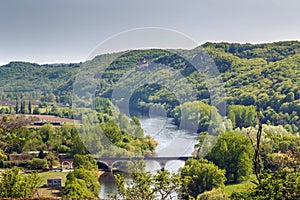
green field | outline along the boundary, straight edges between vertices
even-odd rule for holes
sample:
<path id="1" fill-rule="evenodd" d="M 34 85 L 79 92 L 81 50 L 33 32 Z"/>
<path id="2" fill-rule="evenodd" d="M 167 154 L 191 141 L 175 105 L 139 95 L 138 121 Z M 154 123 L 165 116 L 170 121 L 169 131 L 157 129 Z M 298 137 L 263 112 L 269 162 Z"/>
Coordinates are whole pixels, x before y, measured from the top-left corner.
<path id="1" fill-rule="evenodd" d="M 46 172 L 43 172 L 39 173 L 39 175 L 41 178 L 41 185 L 39 186 L 44 186 L 42 185 L 47 184 L 47 179 L 50 178 L 57 178 L 61 177 L 63 182 L 63 186 L 64 186 L 66 181 L 66 177 L 68 173 L 69 172 L 59 172 L 50 171 Z"/>
<path id="2" fill-rule="evenodd" d="M 255 184 L 250 181 L 255 179 L 253 175 L 249 180 L 241 182 L 242 183 L 235 184 L 231 184 L 225 185 L 225 186 L 224 190 L 227 195 L 229 196 L 234 192 L 242 192 L 246 191 L 245 192 L 251 188 L 255 187 Z"/>

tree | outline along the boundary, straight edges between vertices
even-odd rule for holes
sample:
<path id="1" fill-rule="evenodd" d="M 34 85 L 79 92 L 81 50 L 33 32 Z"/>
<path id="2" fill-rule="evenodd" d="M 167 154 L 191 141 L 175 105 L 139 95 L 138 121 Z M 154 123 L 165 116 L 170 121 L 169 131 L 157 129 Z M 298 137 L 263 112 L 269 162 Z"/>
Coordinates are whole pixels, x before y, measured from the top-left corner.
<path id="1" fill-rule="evenodd" d="M 76 168 L 82 168 L 92 171 L 97 171 L 98 169 L 97 162 L 95 158 L 93 156 L 89 155 L 83 155 L 77 154 L 74 156 L 73 163 L 73 167 Z"/>
<path id="2" fill-rule="evenodd" d="M 182 177 L 187 179 L 188 180 L 185 190 L 187 191 L 183 191 L 182 197 L 186 199 L 187 198 L 191 197 L 192 198 L 197 198 L 198 195 L 206 191 L 209 191 L 215 188 L 220 188 L 224 187 L 224 183 L 226 180 L 225 174 L 225 170 L 221 170 L 217 166 L 205 159 L 188 159 L 184 167 L 180 169 L 180 173 Z"/>
<path id="3" fill-rule="evenodd" d="M 36 115 L 40 114 L 39 108 L 37 107 L 36 106 L 33 110 L 33 114 L 38 114 Z"/>
<path id="4" fill-rule="evenodd" d="M 47 167 L 47 161 L 46 159 L 34 158 L 32 160 L 28 160 L 26 161 L 27 167 L 28 168 L 32 170 L 37 170 L 46 169 Z"/>
<path id="5" fill-rule="evenodd" d="M 28 113 L 31 114 L 32 114 L 32 108 L 31 101 L 29 101 L 28 106 Z"/>
<path id="6" fill-rule="evenodd" d="M 18 114 L 19 112 L 19 104 L 17 100 L 16 102 L 15 109 L 15 113 Z"/>
<path id="7" fill-rule="evenodd" d="M 179 174 L 173 173 L 168 172 L 170 171 L 165 170 L 163 171 L 159 171 L 155 174 L 153 178 L 154 184 L 154 189 L 158 195 L 161 199 L 173 199 L 174 193 L 175 192 L 179 193 L 181 189 L 185 182 L 185 179 L 181 180 L 181 178 Z"/>
<path id="8" fill-rule="evenodd" d="M 230 105 L 228 109 L 228 118 L 231 120 L 234 127 L 240 127 L 238 128 L 247 127 L 253 125 L 253 124 L 255 120 L 255 107 L 253 106 L 234 105 Z"/>
<path id="9" fill-rule="evenodd" d="M 25 114 L 25 101 L 21 101 L 21 105 L 20 112 L 21 114 Z"/>
<path id="10" fill-rule="evenodd" d="M 74 168 L 76 169 L 72 172 L 70 172 L 67 176 L 68 183 L 66 183 L 66 186 L 70 184 L 72 185 L 73 184 L 81 180 L 85 181 L 84 182 L 84 184 L 81 184 L 84 189 L 84 191 L 89 191 L 88 196 L 93 198 L 94 197 L 98 196 L 100 189 L 100 184 L 98 180 L 99 175 L 98 177 L 97 171 L 90 171 L 86 169 L 82 168 Z"/>
<path id="11" fill-rule="evenodd" d="M 0 149 L 0 161 L 3 161 L 7 159 L 7 155 L 4 153 L 2 149 Z"/>
<path id="12" fill-rule="evenodd" d="M 256 134 L 256 143 L 254 142 L 248 132 L 248 136 L 251 142 L 251 145 L 254 151 L 253 161 L 255 174 L 259 184 L 260 182 L 260 177 L 258 175 L 261 171 L 261 167 L 260 152 L 261 144 L 262 126 L 262 118 L 261 113 L 258 107 L 257 112 L 258 126 L 258 130 Z"/>
<path id="13" fill-rule="evenodd" d="M 112 143 L 114 144 L 120 141 L 122 137 L 121 131 L 116 123 L 112 122 L 106 122 L 108 123 L 104 123 L 100 125 L 102 130 L 105 135 L 111 142 Z"/>
<path id="14" fill-rule="evenodd" d="M 214 163 L 222 169 L 226 169 L 226 177 L 228 182 L 232 182 L 236 183 L 245 179 L 247 179 L 252 171 L 252 161 L 251 159 L 253 155 L 253 151 L 251 143 L 249 139 L 245 135 L 237 133 L 231 132 L 223 132 L 219 137 L 217 142 L 210 152 L 206 157 L 206 158 Z"/>
<path id="15" fill-rule="evenodd" d="M 63 196 L 69 198 L 94 198 L 98 196 L 100 188 L 100 184 L 98 180 L 99 177 L 97 169 L 97 165 L 96 161 L 92 156 L 88 155 L 75 155 L 73 163 L 74 171 L 69 173 L 67 177 L 66 185 L 63 191 Z"/>
<path id="16" fill-rule="evenodd" d="M 87 150 L 80 138 L 78 134 L 77 133 L 74 137 L 72 146 L 71 147 L 71 153 L 73 156 L 77 154 L 87 154 Z"/>
<path id="17" fill-rule="evenodd" d="M 129 199 L 136 200 L 142 199 L 145 200 L 155 199 L 154 193 L 155 193 L 154 189 L 150 186 L 152 186 L 152 175 L 150 172 L 146 172 L 145 169 L 145 163 L 143 162 L 139 164 L 134 163 L 128 168 L 132 170 L 130 175 L 131 181 L 129 182 L 124 176 L 120 174 L 116 174 L 115 177 L 117 186 L 117 190 L 118 194 L 117 197 L 122 199 L 129 200 Z"/>
<path id="18" fill-rule="evenodd" d="M 57 159 L 57 157 L 53 152 L 49 152 L 45 158 L 46 158 L 47 162 L 49 168 L 52 169 L 54 165 L 55 166 L 59 165 L 59 163 Z"/>
<path id="19" fill-rule="evenodd" d="M 49 93 L 48 99 L 47 97 L 48 102 L 55 102 L 56 101 L 56 97 L 52 92 L 50 95 Z"/>
<path id="20" fill-rule="evenodd" d="M 218 134 L 223 131 L 227 131 L 225 126 L 223 126 L 223 119 L 216 108 L 216 107 L 211 106 L 201 101 L 195 101 L 191 102 L 186 102 L 178 106 L 174 109 L 174 118 L 175 124 L 179 126 L 180 124 L 180 128 L 181 128 L 193 131 L 197 131 L 198 133 L 202 132 L 206 132 L 211 128 L 210 132 L 211 131 L 213 135 L 218 135 Z"/>
<path id="21" fill-rule="evenodd" d="M 174 192 L 179 193 L 183 185 L 183 182 L 181 178 L 178 174 L 172 174 L 168 171 L 160 171 L 153 173 L 145 171 L 145 163 L 142 161 L 138 161 L 136 162 L 131 162 L 129 165 L 130 173 L 129 175 L 131 180 L 129 180 L 122 175 L 123 174 L 118 174 L 114 175 L 116 180 L 118 194 L 116 196 L 117 199 L 135 200 L 160 199 L 174 199 Z"/>
<path id="22" fill-rule="evenodd" d="M 282 199 L 287 200 L 296 200 L 300 199 L 300 181 L 299 176 L 300 178 L 300 172 L 298 171 L 279 170 L 274 173 L 266 172 L 260 175 L 260 183 L 253 189 L 248 192 L 243 192 L 233 193 L 229 199 L 237 200 L 241 199 L 250 200 L 254 199 L 257 200 L 271 200 L 269 199 L 280 200 Z"/>
<path id="23" fill-rule="evenodd" d="M 133 116 L 132 119 L 137 126 L 141 126 L 140 120 L 135 116 Z"/>
<path id="24" fill-rule="evenodd" d="M 63 197 L 66 198 L 95 198 L 95 195 L 90 191 L 88 189 L 84 180 L 75 178 L 74 179 L 70 181 L 71 180 L 67 179 L 66 184 L 66 185 L 63 190 Z"/>
<path id="25" fill-rule="evenodd" d="M 228 200 L 228 198 L 223 189 L 219 188 L 217 189 L 212 189 L 211 191 L 207 191 L 203 193 L 198 195 L 196 199 L 199 200 Z"/>
<path id="26" fill-rule="evenodd" d="M 13 167 L 15 168 L 9 169 L 6 172 L 2 173 L 2 176 L 0 180 L 0 197 L 3 198 L 29 198 L 33 196 L 33 195 L 36 191 L 40 182 L 40 178 L 37 173 L 33 173 L 26 176 L 21 176 L 17 167 Z"/>

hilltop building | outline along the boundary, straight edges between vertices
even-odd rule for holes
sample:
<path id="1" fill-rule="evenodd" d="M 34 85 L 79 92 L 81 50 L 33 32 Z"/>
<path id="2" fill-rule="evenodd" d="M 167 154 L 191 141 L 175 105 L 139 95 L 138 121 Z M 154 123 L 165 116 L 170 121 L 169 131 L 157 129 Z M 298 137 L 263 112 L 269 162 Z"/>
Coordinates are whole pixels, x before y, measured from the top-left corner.
<path id="1" fill-rule="evenodd" d="M 139 62 L 136 66 L 136 71 L 142 71 L 148 68 L 149 65 L 147 60 L 145 59 L 140 60 Z"/>

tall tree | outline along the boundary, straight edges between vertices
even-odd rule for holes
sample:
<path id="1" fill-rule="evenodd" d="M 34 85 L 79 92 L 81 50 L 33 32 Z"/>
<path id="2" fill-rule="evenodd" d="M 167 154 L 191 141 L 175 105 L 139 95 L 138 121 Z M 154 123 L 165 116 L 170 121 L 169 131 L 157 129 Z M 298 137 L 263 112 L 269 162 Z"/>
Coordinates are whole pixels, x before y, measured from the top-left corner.
<path id="1" fill-rule="evenodd" d="M 25 100 L 21 101 L 21 105 L 20 112 L 21 114 L 25 114 L 25 101 L 23 101 Z"/>
<path id="2" fill-rule="evenodd" d="M 168 171 L 159 171 L 156 173 L 150 173 L 145 170 L 145 164 L 142 160 L 138 162 L 130 162 L 129 168 L 131 172 L 129 175 L 131 179 L 130 181 L 121 174 L 116 174 L 115 176 L 117 187 L 117 193 L 116 198 L 119 198 L 129 200 L 134 200 L 171 199 L 175 199 L 175 192 L 179 193 L 183 185 L 183 181 L 178 174 L 172 174 Z"/>
<path id="3" fill-rule="evenodd" d="M 32 108 L 31 101 L 29 101 L 28 104 L 28 113 L 31 114 L 32 114 Z"/>
<path id="4" fill-rule="evenodd" d="M 67 177 L 66 185 L 63 191 L 63 196 L 69 198 L 94 198 L 98 196 L 100 188 L 100 184 L 98 180 L 99 177 L 98 172 L 97 164 L 95 159 L 90 155 L 76 155 L 75 154 L 73 168 L 74 166 L 74 171 L 69 173 Z"/>
<path id="5" fill-rule="evenodd" d="M 187 183 L 185 190 L 182 195 L 183 198 L 192 198 L 196 199 L 198 195 L 206 191 L 209 191 L 215 188 L 220 188 L 224 187 L 224 183 L 226 179 L 225 174 L 225 170 L 221 170 L 217 166 L 205 159 L 188 159 L 184 167 L 180 169 L 181 176 L 186 179 L 189 180 Z"/>
<path id="6" fill-rule="evenodd" d="M 20 102 L 16 101 L 15 109 L 15 113 L 18 114 L 19 112 L 19 103 Z"/>
<path id="7" fill-rule="evenodd" d="M 221 168 L 226 170 L 226 177 L 228 182 L 232 182 L 236 183 L 243 180 L 248 178 L 252 170 L 252 161 L 251 159 L 253 155 L 253 151 L 251 141 L 247 137 L 247 136 L 239 133 L 229 132 L 225 132 L 220 135 L 216 144 L 212 149 L 210 153 L 205 157 L 217 165 Z"/>

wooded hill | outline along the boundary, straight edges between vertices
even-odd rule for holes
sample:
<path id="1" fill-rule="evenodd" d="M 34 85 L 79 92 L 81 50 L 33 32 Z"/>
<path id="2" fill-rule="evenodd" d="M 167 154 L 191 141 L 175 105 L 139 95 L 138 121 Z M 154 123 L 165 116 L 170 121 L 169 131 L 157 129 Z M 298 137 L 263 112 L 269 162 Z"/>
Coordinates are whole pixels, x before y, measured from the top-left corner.
<path id="1" fill-rule="evenodd" d="M 30 99 L 39 98 L 47 94 L 54 93 L 59 101 L 70 101 L 75 86 L 76 91 L 82 95 L 79 99 L 84 106 L 89 106 L 85 99 L 91 98 L 94 92 L 99 96 L 111 98 L 116 90 L 125 85 L 130 86 L 141 80 L 148 80 L 132 92 L 130 99 L 130 114 L 135 115 L 148 113 L 150 107 L 156 104 L 165 108 L 169 116 L 175 116 L 174 108 L 180 104 L 176 94 L 189 98 L 189 93 L 195 93 L 196 99 L 209 104 L 211 96 L 205 79 L 201 71 L 195 68 L 188 58 L 203 48 L 208 52 L 218 69 L 226 91 L 226 99 L 227 105 L 257 106 L 263 111 L 264 119 L 263 123 L 269 123 L 275 125 L 283 125 L 289 131 L 294 133 L 299 132 L 300 122 L 300 42 L 296 41 L 287 41 L 266 44 L 208 43 L 191 50 L 161 50 L 157 49 L 128 51 L 114 54 L 99 55 L 92 60 L 83 63 L 71 64 L 43 65 L 21 62 L 13 62 L 0 67 L 0 91 L 2 100 L 13 100 L 17 98 Z M 146 59 L 149 66 L 140 70 L 136 70 L 137 65 L 142 59 Z M 153 80 L 164 80 L 163 84 L 155 84 Z M 223 101 L 217 98 L 216 106 Z M 210 66 L 203 66 L 204 72 Z M 175 78 L 169 78 L 176 76 L 176 72 L 181 74 Z M 148 81 L 151 75 L 153 81 Z M 171 70 L 164 68 L 168 66 Z M 233 125 L 239 127 L 238 123 Z"/>

